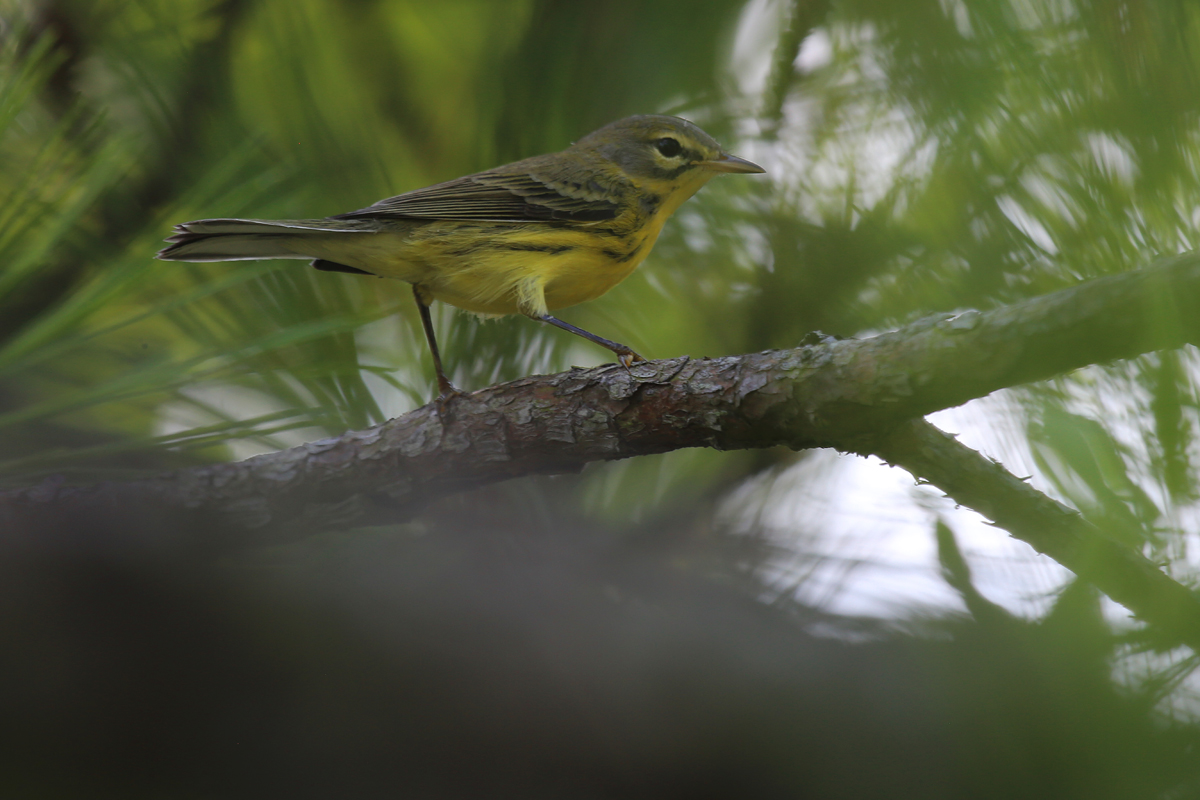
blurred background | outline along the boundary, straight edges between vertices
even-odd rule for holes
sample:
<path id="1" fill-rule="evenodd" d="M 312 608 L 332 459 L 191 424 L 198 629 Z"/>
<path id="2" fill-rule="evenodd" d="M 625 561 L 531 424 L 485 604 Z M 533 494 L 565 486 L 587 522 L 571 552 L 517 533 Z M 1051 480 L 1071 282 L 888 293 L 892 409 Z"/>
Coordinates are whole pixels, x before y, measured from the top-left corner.
<path id="1" fill-rule="evenodd" d="M 653 357 L 714 356 L 796 346 L 809 331 L 864 336 L 937 312 L 995 307 L 1196 248 L 1200 221 L 1200 6 L 1184 0 L 605 0 L 0 0 L 0 485 L 121 478 L 270 451 L 380 422 L 427 402 L 436 387 L 408 286 L 310 270 L 302 262 L 162 263 L 152 258 L 173 224 L 202 217 L 317 218 L 526 156 L 556 150 L 607 122 L 636 112 L 685 115 L 769 174 L 715 180 L 673 217 L 645 265 L 605 297 L 560 316 Z M 105 519 L 37 518 L 2 534 L 0 630 L 20 657 L 2 690 L 32 727 L 12 726 L 28 796 L 62 765 L 47 753 L 92 753 L 60 787 L 125 785 L 124 763 L 166 763 L 145 785 L 151 795 L 220 749 L 208 735 L 253 715 L 262 725 L 220 787 L 312 766 L 335 785 L 424 764 L 432 797 L 445 795 L 439 757 L 395 761 L 385 742 L 462 744 L 445 731 L 485 725 L 464 757 L 477 765 L 505 763 L 495 742 L 548 759 L 493 784 L 583 797 L 575 778 L 624 763 L 594 787 L 596 796 L 796 796 L 799 784 L 817 796 L 1200 796 L 1200 684 L 1195 653 L 1173 647 L 1052 562 L 897 469 L 832 452 L 685 452 L 591 467 L 581 475 L 520 480 L 438 502 L 419 520 L 267 548 L 213 534 L 221 524 L 126 508 Z M 1190 347 L 1081 371 L 936 414 L 931 420 L 1094 519 L 1144 533 L 1133 545 L 1190 587 L 1200 582 L 1198 357 Z M 609 353 L 525 319 L 486 321 L 440 306 L 434 316 L 452 380 L 469 390 L 521 376 L 607 362 Z M 224 716 L 194 722 L 204 703 L 174 707 L 178 688 L 200 681 Z M 428 675 L 438 688 L 415 703 L 395 686 Z M 191 732 L 173 756 L 146 731 Z M 389 708 L 420 722 L 400 733 L 375 719 Z M 589 758 L 548 767 L 564 741 Z M 269 713 L 244 700 L 271 686 Z M 37 702 L 20 693 L 37 677 Z"/>

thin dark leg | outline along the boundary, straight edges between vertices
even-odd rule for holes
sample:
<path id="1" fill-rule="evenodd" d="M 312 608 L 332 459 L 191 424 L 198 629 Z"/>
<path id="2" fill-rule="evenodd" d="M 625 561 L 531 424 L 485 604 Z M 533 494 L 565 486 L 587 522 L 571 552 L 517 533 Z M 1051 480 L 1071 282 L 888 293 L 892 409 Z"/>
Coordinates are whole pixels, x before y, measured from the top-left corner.
<path id="1" fill-rule="evenodd" d="M 430 348 L 435 369 L 440 394 L 438 400 L 443 401 L 453 396 L 461 393 L 449 380 L 445 375 L 435 335 L 429 307 L 422 297 L 419 287 L 414 284 L 413 289 L 414 297 L 418 306 L 425 334 Z"/>
<path id="2" fill-rule="evenodd" d="M 627 346 L 604 338 L 572 325 L 549 315 L 544 315 L 534 318 L 582 337 L 615 353 L 621 364 L 627 368 L 637 362 L 645 361 L 647 360 Z"/>

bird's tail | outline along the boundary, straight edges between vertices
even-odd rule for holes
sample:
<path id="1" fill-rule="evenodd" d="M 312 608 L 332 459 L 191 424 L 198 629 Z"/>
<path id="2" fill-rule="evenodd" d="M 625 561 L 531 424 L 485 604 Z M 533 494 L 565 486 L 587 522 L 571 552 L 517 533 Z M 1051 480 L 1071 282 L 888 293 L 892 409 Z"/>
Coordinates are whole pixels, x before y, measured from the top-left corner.
<path id="1" fill-rule="evenodd" d="M 282 220 L 210 219 L 184 223 L 176 226 L 174 234 L 166 239 L 170 244 L 157 254 L 157 259 L 196 262 L 270 259 L 311 259 L 314 254 L 304 252 L 303 239 L 314 236 L 327 236 L 332 233 L 347 233 L 362 232 L 363 228 L 352 223 L 326 220 Z"/>

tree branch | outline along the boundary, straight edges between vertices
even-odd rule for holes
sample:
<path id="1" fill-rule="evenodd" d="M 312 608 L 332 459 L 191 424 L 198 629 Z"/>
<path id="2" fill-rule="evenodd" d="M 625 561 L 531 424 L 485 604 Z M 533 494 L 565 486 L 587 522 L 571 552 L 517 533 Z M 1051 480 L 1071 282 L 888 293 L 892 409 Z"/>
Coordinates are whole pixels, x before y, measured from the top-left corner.
<path id="1" fill-rule="evenodd" d="M 1135 551 L 1110 539 L 1080 517 L 918 418 L 1016 384 L 1052 377 L 1079 367 L 1183 345 L 1200 334 L 1200 257 L 1188 254 L 1141 271 L 1108 277 L 994 310 L 928 318 L 889 333 L 861 340 L 827 340 L 793 349 L 714 359 L 680 358 L 640 364 L 629 371 L 615 365 L 518 380 L 454 399 L 444 418 L 430 405 L 375 427 L 240 462 L 178 471 L 139 481 L 71 487 L 52 482 L 0 494 L 0 520 L 38 508 L 178 506 L 225 515 L 245 528 L 267 526 L 290 539 L 327 526 L 395 522 L 440 496 L 483 484 L 529 474 L 579 471 L 586 464 L 693 447 L 726 449 L 831 446 L 847 452 L 874 453 L 930 482 L 1097 585 L 1117 601 L 1192 646 L 1200 649 L 1200 600 Z"/>
<path id="2" fill-rule="evenodd" d="M 923 420 L 913 420 L 880 437 L 859 452 L 863 455 L 873 454 L 942 490 L 959 504 L 969 507 L 1095 585 L 1113 599 L 1173 638 L 1200 653 L 1200 597 L 1162 572 L 1158 567 L 1131 548 L 1110 537 L 1075 512 L 1008 472 L 1002 465 L 969 448 Z"/>
<path id="3" fill-rule="evenodd" d="M 73 487 L 47 482 L 35 487 L 0 493 L 0 509 L 55 503 L 110 504 L 146 500 L 224 513 L 247 527 L 286 522 L 295 536 L 329 525 L 386 523 L 409 516 L 433 499 L 475 486 L 528 474 L 576 472 L 589 462 L 614 460 L 690 447 L 738 449 L 783 445 L 796 449 L 825 446 L 856 452 L 899 424 L 1007 387 L 1054 376 L 1079 367 L 1181 345 L 1200 334 L 1200 257 L 1189 253 L 1144 270 L 1108 277 L 990 311 L 932 317 L 872 338 L 822 342 L 793 349 L 711 359 L 679 358 L 637 365 L 631 372 L 615 365 L 529 378 L 491 387 L 453 401 L 445 420 L 429 405 L 375 427 L 244 461 L 184 470 L 134 482 Z"/>

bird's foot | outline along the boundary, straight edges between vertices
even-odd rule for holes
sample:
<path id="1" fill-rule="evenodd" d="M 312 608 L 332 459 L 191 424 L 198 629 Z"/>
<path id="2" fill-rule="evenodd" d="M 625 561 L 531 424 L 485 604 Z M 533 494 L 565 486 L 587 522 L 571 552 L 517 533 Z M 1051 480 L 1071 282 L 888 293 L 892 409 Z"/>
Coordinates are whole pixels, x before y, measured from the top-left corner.
<path id="1" fill-rule="evenodd" d="M 636 363 L 646 362 L 648 360 L 631 349 L 627 349 L 623 351 L 617 351 L 618 359 L 619 363 L 628 370 Z"/>
<path id="2" fill-rule="evenodd" d="M 443 378 L 439 383 L 439 394 L 434 400 L 434 404 L 439 417 L 449 417 L 450 403 L 466 394 L 453 385 L 449 380 Z"/>

